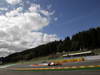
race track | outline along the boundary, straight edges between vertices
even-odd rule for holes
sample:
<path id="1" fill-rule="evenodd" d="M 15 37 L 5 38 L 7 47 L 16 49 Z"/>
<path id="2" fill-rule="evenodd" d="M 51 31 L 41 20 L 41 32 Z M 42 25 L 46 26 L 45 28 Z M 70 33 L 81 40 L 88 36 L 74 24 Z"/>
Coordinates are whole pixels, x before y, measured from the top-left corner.
<path id="1" fill-rule="evenodd" d="M 27 70 L 22 70 L 25 69 L 26 68 L 31 69 L 32 68 L 36 68 L 34 66 L 30 66 L 33 64 L 29 65 L 31 64 L 23 65 L 24 64 L 17 65 L 13 65 L 9 67 L 5 68 L 1 68 L 0 71 L 0 75 L 23 75 L 21 74 L 26 75 L 100 75 L 100 60 L 94 60 L 96 61 L 92 60 L 88 60 L 90 61 L 78 62 L 70 63 L 66 63 L 59 67 L 65 67 L 65 66 L 69 67 L 76 66 L 84 66 L 95 65 L 99 65 L 99 69 L 96 69 L 96 66 L 94 69 L 88 68 L 90 69 L 85 69 L 84 67 L 84 70 L 80 69 L 72 70 L 68 70 L 68 69 L 64 71 L 63 70 L 61 71 L 51 71 L 45 70 L 47 71 L 41 70 L 43 71 L 38 71 L 28 70 L 30 71 Z M 13 70 L 13 68 L 16 69 L 16 70 Z M 19 70 L 17 69 L 23 69 Z"/>
<path id="2" fill-rule="evenodd" d="M 37 72 L 29 71 L 23 71 L 25 72 L 21 71 L 16 71 L 4 70 L 0 70 L 0 75 L 100 75 L 100 70 L 98 71 L 81 71 L 83 70 L 79 71 L 41 71 Z"/>

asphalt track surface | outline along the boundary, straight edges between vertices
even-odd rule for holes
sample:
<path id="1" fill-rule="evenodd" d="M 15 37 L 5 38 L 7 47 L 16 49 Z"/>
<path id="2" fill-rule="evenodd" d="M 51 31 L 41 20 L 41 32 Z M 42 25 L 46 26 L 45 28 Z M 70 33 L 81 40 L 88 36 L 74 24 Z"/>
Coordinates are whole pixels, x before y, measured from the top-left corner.
<path id="1" fill-rule="evenodd" d="M 31 67 L 28 63 L 27 65 L 16 65 L 6 68 L 0 69 L 0 75 L 100 75 L 100 69 L 96 70 L 75 70 L 69 71 L 71 70 L 66 71 L 68 70 L 64 71 L 34 71 L 36 72 L 32 71 L 15 71 L 8 69 L 11 68 L 32 68 L 32 65 Z M 67 63 L 62 66 L 81 66 L 85 65 L 83 66 L 94 65 L 100 65 L 100 60 L 96 60 L 94 61 L 88 61 L 82 62 L 78 63 L 80 62 L 75 63 L 77 62 L 73 63 Z"/>
<path id="2" fill-rule="evenodd" d="M 100 75 L 100 71 L 81 71 L 83 70 L 79 71 L 41 71 L 39 72 L 27 71 L 22 72 L 24 71 L 12 71 L 4 70 L 0 70 L 0 75 Z"/>

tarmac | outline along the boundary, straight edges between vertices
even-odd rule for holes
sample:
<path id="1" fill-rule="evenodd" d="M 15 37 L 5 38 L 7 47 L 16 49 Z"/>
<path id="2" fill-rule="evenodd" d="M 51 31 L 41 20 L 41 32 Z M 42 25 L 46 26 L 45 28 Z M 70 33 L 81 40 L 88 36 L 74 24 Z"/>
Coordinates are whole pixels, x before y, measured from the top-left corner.
<path id="1" fill-rule="evenodd" d="M 89 60 L 82 62 L 78 62 L 66 63 L 61 66 L 51 66 L 53 67 L 45 66 L 31 66 L 35 64 L 21 64 L 17 65 L 13 64 L 13 65 L 5 67 L 7 66 L 5 66 L 0 68 L 0 75 L 100 75 L 100 60 Z M 35 69 L 37 70 L 34 70 Z M 42 70 L 39 70 L 40 69 Z"/>

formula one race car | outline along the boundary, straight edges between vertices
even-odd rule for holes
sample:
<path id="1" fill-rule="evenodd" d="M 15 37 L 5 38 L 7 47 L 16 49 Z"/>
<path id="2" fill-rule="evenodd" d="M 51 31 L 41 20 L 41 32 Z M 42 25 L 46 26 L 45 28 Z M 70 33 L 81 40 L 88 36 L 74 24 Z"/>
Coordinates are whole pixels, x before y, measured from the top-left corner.
<path id="1" fill-rule="evenodd" d="M 52 66 L 63 65 L 61 63 L 55 62 L 50 62 L 49 61 L 48 66 Z"/>

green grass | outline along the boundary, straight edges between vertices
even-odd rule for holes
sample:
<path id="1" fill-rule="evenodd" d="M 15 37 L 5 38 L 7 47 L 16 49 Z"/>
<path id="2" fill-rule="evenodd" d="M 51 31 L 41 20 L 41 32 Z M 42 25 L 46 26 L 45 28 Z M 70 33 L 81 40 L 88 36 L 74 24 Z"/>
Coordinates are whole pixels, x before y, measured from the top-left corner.
<path id="1" fill-rule="evenodd" d="M 15 63 L 17 64 L 37 64 L 43 62 L 47 62 L 48 60 L 48 56 L 44 56 L 46 57 L 38 57 L 28 61 L 21 61 Z"/>

